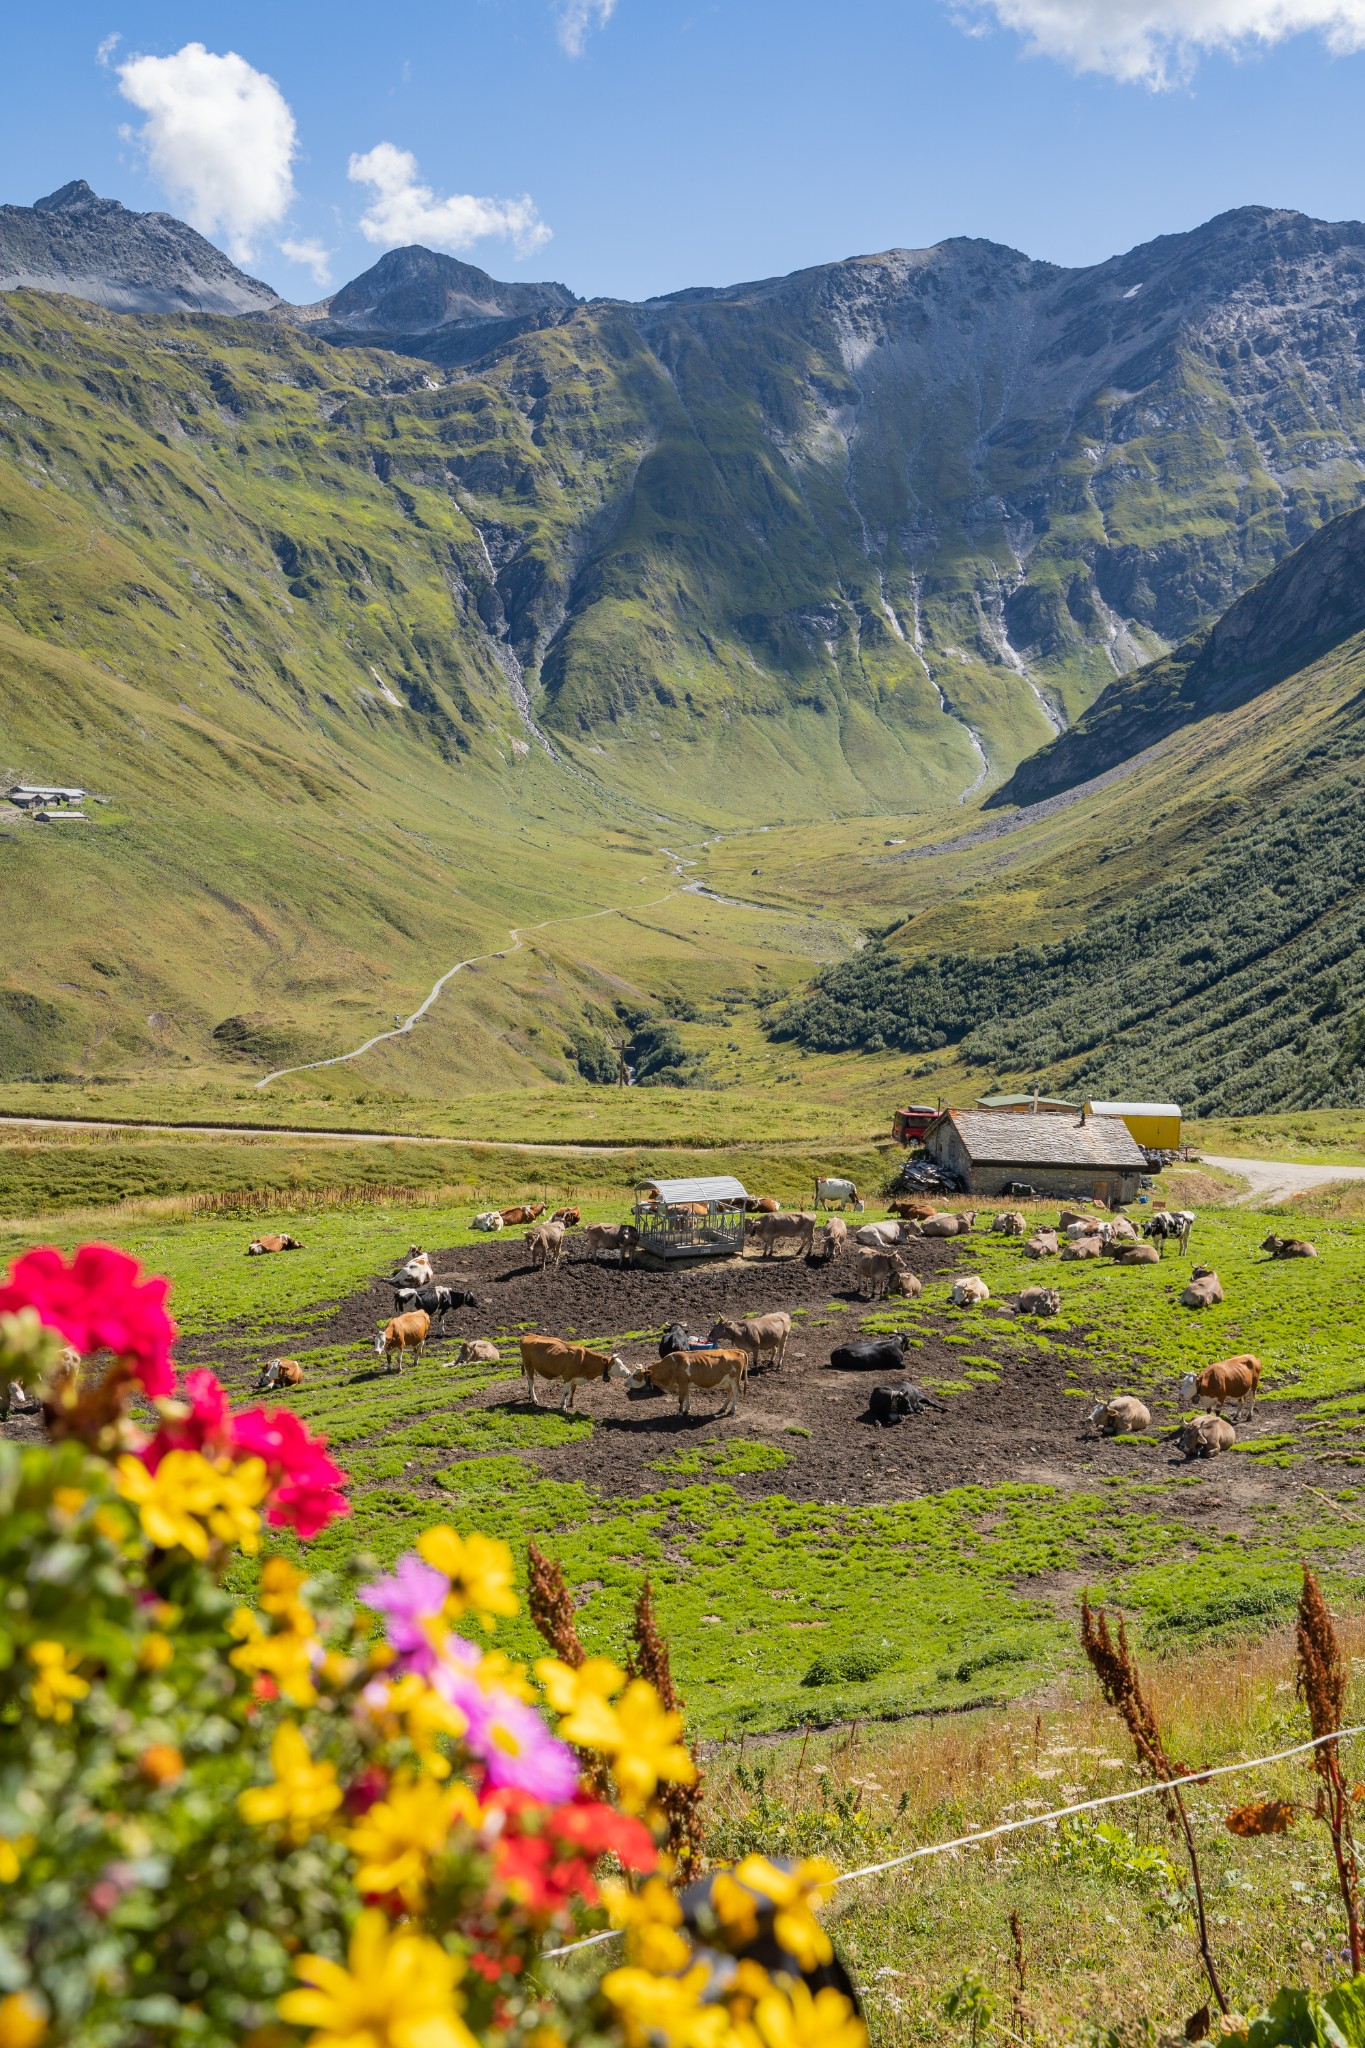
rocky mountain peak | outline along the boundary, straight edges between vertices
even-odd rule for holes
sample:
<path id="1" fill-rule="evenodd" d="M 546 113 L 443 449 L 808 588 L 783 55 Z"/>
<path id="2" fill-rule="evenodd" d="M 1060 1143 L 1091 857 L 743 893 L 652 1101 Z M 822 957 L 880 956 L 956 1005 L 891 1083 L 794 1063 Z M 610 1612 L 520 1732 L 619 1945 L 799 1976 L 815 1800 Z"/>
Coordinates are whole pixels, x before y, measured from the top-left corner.
<path id="1" fill-rule="evenodd" d="M 0 291 L 27 289 L 70 295 L 122 312 L 242 314 L 276 309 L 281 302 L 269 286 L 243 273 L 216 247 L 186 224 L 165 213 L 137 213 L 95 193 L 86 180 L 76 178 L 29 207 L 0 205 Z"/>
<path id="2" fill-rule="evenodd" d="M 96 209 L 114 213 L 125 212 L 120 201 L 101 198 L 85 179 L 75 179 L 62 186 L 56 191 L 34 202 L 34 211 L 47 213 L 68 212 Z"/>
<path id="3" fill-rule="evenodd" d="M 496 280 L 482 269 L 450 256 L 415 245 L 387 251 L 373 266 L 321 304 L 303 312 L 323 338 L 354 345 L 382 346 L 446 364 L 468 361 L 528 330 L 557 324 L 581 303 L 567 287 L 557 282 L 512 283 Z"/>

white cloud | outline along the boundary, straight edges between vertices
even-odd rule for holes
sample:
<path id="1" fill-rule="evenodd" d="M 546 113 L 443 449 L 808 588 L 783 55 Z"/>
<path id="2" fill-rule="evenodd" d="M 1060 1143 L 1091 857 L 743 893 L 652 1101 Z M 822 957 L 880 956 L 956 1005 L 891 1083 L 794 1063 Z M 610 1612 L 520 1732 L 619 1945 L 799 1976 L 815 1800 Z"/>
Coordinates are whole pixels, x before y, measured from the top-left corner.
<path id="1" fill-rule="evenodd" d="M 96 61 L 102 67 L 106 67 L 115 49 L 122 40 L 120 32 L 111 32 L 104 37 L 97 46 L 96 55 Z"/>
<path id="2" fill-rule="evenodd" d="M 550 240 L 553 232 L 540 218 L 532 198 L 499 199 L 457 194 L 439 198 L 430 186 L 420 183 L 415 155 L 383 141 L 367 153 L 351 155 L 347 174 L 352 181 L 371 187 L 375 195 L 360 220 L 361 231 L 369 241 L 387 247 L 419 243 L 461 254 L 482 238 L 497 238 L 511 240 L 519 255 L 529 255 Z"/>
<path id="3" fill-rule="evenodd" d="M 294 197 L 291 167 L 297 144 L 294 115 L 275 82 L 234 53 L 216 55 L 194 41 L 168 57 L 135 56 L 117 66 L 121 94 L 147 116 L 138 135 L 153 173 L 203 233 L 222 232 L 236 261 L 249 261 L 257 234 L 282 220 Z"/>
<path id="4" fill-rule="evenodd" d="M 330 262 L 332 252 L 318 239 L 283 238 L 278 245 L 282 254 L 289 260 L 309 269 L 319 290 L 325 291 L 332 281 Z"/>
<path id="5" fill-rule="evenodd" d="M 605 27 L 614 13 L 617 0 L 557 0 L 558 36 L 561 46 L 570 57 L 577 57 L 583 55 L 588 35 L 593 28 Z"/>
<path id="6" fill-rule="evenodd" d="M 1336 55 L 1365 49 L 1365 0 L 966 0 L 957 10 L 967 26 L 992 14 L 1001 25 L 1025 35 L 1030 53 L 1059 58 L 1079 70 L 1105 73 L 1121 81 L 1144 83 L 1157 90 L 1187 79 L 1202 54 L 1219 51 L 1235 54 L 1271 46 L 1296 33 L 1317 32 Z"/>

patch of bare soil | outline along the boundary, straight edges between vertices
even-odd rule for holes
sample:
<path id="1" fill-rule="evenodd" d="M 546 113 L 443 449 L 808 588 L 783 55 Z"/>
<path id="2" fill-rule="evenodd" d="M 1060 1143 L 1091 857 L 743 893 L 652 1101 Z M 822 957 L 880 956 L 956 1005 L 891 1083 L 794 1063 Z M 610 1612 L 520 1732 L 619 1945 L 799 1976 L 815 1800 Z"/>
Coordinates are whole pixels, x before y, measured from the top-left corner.
<path id="1" fill-rule="evenodd" d="M 676 1320 L 703 1336 L 716 1317 L 801 1308 L 783 1367 L 752 1375 L 735 1417 L 717 1418 L 720 1396 L 694 1394 L 692 1414 L 681 1416 L 671 1398 L 596 1382 L 579 1385 L 575 1410 L 595 1423 L 590 1438 L 529 1454 L 550 1477 L 582 1481 L 612 1496 L 641 1496 L 682 1483 L 678 1475 L 652 1468 L 697 1445 L 756 1439 L 781 1449 L 789 1461 L 777 1471 L 724 1476 L 742 1494 L 834 1503 L 900 1501 L 962 1485 L 1014 1481 L 1080 1489 L 1120 1474 L 1161 1481 L 1186 1473 L 1202 1483 L 1182 1491 L 1182 1506 L 1237 1527 L 1252 1508 L 1299 1490 L 1292 1472 L 1235 1455 L 1188 1466 L 1172 1445 L 1099 1438 L 1086 1425 L 1087 1404 L 1067 1392 L 1069 1371 L 1100 1393 L 1112 1390 L 1083 1330 L 1056 1331 L 1029 1318 L 1027 1328 L 1048 1338 L 1046 1348 L 1018 1342 L 1021 1321 L 1006 1302 L 988 1308 L 989 1332 L 974 1330 L 973 1352 L 998 1362 L 1000 1378 L 944 1397 L 944 1406 L 880 1429 L 866 1415 L 871 1386 L 906 1378 L 918 1383 L 963 1379 L 963 1350 L 943 1341 L 959 1327 L 951 1308 L 929 1316 L 929 1333 L 912 1339 L 903 1369 L 848 1373 L 831 1367 L 832 1349 L 858 1336 L 875 1307 L 854 1294 L 851 1258 L 833 1266 L 789 1255 L 713 1262 L 670 1274 L 620 1266 L 614 1255 L 589 1262 L 578 1243 L 561 1269 L 542 1274 L 525 1265 L 523 1244 L 497 1240 L 432 1255 L 439 1279 L 468 1287 L 481 1305 L 450 1316 L 447 1337 L 427 1355 L 450 1358 L 462 1337 L 495 1337 L 511 1345 L 527 1329 L 616 1349 L 632 1364 L 656 1357 L 660 1330 Z M 195 1348 L 220 1363 L 239 1397 L 270 1350 L 355 1343 L 357 1372 L 372 1380 L 374 1328 L 391 1310 L 391 1291 L 377 1283 L 337 1305 L 329 1320 L 253 1343 L 235 1362 L 221 1335 Z M 449 1398 L 432 1409 L 528 1408 L 520 1375 L 462 1394 L 461 1375 L 451 1374 Z M 906 1246 L 904 1261 L 924 1279 L 946 1278 L 965 1261 L 968 1245 L 949 1241 Z M 1146 1393 L 1159 1429 L 1169 1425 L 1155 1405 L 1170 1389 L 1156 1385 Z"/>

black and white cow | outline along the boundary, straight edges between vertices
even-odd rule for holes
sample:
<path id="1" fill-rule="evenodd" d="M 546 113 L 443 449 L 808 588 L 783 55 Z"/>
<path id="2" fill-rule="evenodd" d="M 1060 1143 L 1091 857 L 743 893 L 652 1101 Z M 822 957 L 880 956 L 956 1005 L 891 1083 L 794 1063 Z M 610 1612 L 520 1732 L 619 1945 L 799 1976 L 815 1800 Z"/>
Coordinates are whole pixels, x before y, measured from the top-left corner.
<path id="1" fill-rule="evenodd" d="M 1196 1220 L 1195 1213 L 1186 1211 L 1172 1212 L 1159 1211 L 1143 1224 L 1143 1237 L 1156 1240 L 1159 1252 L 1164 1256 L 1164 1244 L 1169 1239 L 1177 1240 L 1182 1254 L 1187 1251 L 1191 1231 Z"/>
<path id="2" fill-rule="evenodd" d="M 479 1301 L 471 1293 L 445 1285 L 431 1284 L 420 1288 L 408 1287 L 395 1288 L 394 1315 L 401 1315 L 420 1309 L 435 1319 L 438 1333 L 443 1333 L 445 1317 L 449 1313 L 462 1307 L 479 1308 Z"/>

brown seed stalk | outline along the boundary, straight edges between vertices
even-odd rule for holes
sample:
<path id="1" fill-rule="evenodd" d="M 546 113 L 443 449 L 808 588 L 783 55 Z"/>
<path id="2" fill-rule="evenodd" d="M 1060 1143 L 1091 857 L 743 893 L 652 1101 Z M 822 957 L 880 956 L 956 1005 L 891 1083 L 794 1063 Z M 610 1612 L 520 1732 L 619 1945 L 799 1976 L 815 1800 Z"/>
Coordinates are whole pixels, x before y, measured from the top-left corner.
<path id="1" fill-rule="evenodd" d="M 1140 1767 L 1154 1780 L 1167 1788 L 1165 1801 L 1169 1819 L 1183 1834 L 1194 1885 L 1199 1953 L 1220 2011 L 1229 2010 L 1211 1951 L 1201 1869 L 1191 1824 L 1176 1781 L 1190 1775 L 1167 1756 L 1154 1708 L 1143 1690 L 1140 1675 L 1127 1643 L 1123 1618 L 1119 1619 L 1117 1641 L 1111 1636 L 1104 1608 L 1093 1610 L 1083 1595 L 1081 1614 L 1081 1640 L 1106 1702 L 1117 1711 L 1127 1726 Z"/>
<path id="2" fill-rule="evenodd" d="M 1337 1741 L 1322 1739 L 1335 1736 L 1343 1724 L 1348 1677 L 1347 1664 L 1317 1580 L 1305 1562 L 1296 1628 L 1297 1690 L 1307 1706 L 1313 1736 L 1321 1745 L 1312 1753 L 1313 1768 L 1320 1781 L 1316 1812 L 1328 1824 L 1345 1911 L 1353 1975 L 1361 1971 L 1361 1945 L 1358 1870 L 1350 1810 L 1351 1798 L 1344 1783 Z"/>
<path id="3" fill-rule="evenodd" d="M 668 1784 L 659 1786 L 659 1802 L 667 1823 L 666 1847 L 675 1858 L 679 1880 L 686 1883 L 701 1871 L 703 1838 L 702 1795 L 703 1780 L 699 1769 L 690 1785 Z M 673 1713 L 683 1711 L 673 1680 L 668 1645 L 657 1626 L 650 1583 L 647 1578 L 638 1597 L 633 1630 L 634 1648 L 627 1662 L 631 1676 L 644 1678 L 653 1686 L 665 1708 Z"/>
<path id="4" fill-rule="evenodd" d="M 547 1558 L 533 1541 L 528 1543 L 528 1608 L 535 1626 L 555 1656 L 575 1670 L 584 1664 L 587 1654 L 575 1628 L 573 1599 L 558 1561 Z M 599 1752 L 576 1748 L 584 1783 L 595 1798 L 608 1797 L 611 1781 L 606 1760 Z"/>

